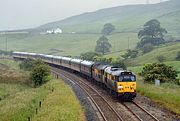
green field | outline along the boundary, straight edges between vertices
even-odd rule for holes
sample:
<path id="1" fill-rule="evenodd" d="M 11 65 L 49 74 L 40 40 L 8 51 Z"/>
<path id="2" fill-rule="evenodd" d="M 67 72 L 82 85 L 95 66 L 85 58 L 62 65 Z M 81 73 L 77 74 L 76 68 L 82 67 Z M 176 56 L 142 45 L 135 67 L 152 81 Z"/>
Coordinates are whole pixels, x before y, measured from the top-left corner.
<path id="1" fill-rule="evenodd" d="M 22 72 L 17 68 L 18 64 L 19 63 L 13 62 L 15 61 L 0 60 L 0 113 L 0 121 L 23 121 L 28 120 L 28 117 L 35 121 L 62 120 L 68 120 L 81 121 L 85 120 L 84 110 L 82 108 L 79 102 L 69 86 L 65 85 L 63 81 L 61 80 L 52 80 L 48 82 L 42 86 L 37 88 L 33 88 L 32 86 L 27 84 L 28 75 L 27 75 L 23 72 Z M 42 105 L 40 109 L 39 104 L 40 100 Z M 38 114 L 36 114 L 36 107 L 38 110 Z"/>
<path id="2" fill-rule="evenodd" d="M 8 50 L 21 51 L 34 52 L 41 53 L 45 53 L 59 55 L 66 55 L 77 56 L 84 52 L 93 51 L 94 51 L 96 43 L 96 40 L 102 35 L 98 34 L 63 34 L 59 35 L 44 35 L 28 37 L 26 38 L 22 37 L 21 39 L 12 37 L 9 34 L 7 38 L 8 42 Z M 112 48 L 111 52 L 113 53 L 112 55 L 116 57 L 119 56 L 120 51 L 124 51 L 122 50 L 128 49 L 128 36 L 129 38 L 129 48 L 133 48 L 135 47 L 138 40 L 137 37 L 136 33 L 120 33 L 118 34 L 114 34 L 108 37 L 111 44 L 112 44 Z M 5 37 L 1 36 L 0 39 L 0 49 L 5 49 Z M 22 36 L 24 35 L 20 35 L 18 36 Z"/>

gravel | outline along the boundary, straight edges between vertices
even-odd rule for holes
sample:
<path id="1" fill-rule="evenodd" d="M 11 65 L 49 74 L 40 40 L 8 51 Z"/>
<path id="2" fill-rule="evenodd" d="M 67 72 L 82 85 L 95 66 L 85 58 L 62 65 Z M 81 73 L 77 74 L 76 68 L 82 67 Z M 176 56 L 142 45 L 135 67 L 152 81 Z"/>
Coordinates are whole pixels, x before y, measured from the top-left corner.
<path id="1" fill-rule="evenodd" d="M 180 121 L 180 119 L 178 119 L 176 115 L 164 108 L 152 101 L 148 98 L 140 94 L 139 93 L 135 99 L 135 102 L 139 104 L 152 114 L 156 117 L 161 121 Z"/>
<path id="2" fill-rule="evenodd" d="M 91 104 L 91 103 L 87 95 L 86 94 L 79 86 L 69 79 L 68 79 L 62 75 L 59 76 L 64 80 L 64 82 L 70 86 L 75 93 L 78 99 L 83 107 L 84 111 L 85 109 L 86 120 L 89 121 L 98 121 L 99 119 L 95 110 Z"/>

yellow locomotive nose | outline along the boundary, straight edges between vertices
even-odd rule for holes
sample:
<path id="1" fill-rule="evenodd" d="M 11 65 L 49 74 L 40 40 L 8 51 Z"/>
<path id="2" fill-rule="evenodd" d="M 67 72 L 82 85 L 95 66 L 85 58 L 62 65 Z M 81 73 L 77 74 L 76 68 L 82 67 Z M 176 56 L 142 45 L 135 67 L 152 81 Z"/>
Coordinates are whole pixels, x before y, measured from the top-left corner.
<path id="1" fill-rule="evenodd" d="M 119 93 L 132 92 L 136 92 L 136 82 L 118 82 L 117 87 L 119 89 L 117 89 Z"/>

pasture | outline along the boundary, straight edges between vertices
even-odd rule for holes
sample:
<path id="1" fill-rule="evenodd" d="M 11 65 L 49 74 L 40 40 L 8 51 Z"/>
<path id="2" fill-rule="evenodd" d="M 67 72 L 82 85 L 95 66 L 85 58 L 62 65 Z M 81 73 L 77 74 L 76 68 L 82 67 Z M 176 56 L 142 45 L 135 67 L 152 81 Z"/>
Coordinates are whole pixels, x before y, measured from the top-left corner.
<path id="1" fill-rule="evenodd" d="M 28 74 L 21 72 L 17 67 L 18 65 L 19 64 L 13 61 L 8 61 L 0 60 L 0 115 L 0 120 L 5 121 L 11 121 L 9 120 L 18 121 L 23 121 L 28 120 L 28 116 L 29 117 L 35 121 L 38 120 L 38 121 L 51 120 L 70 120 L 81 121 L 85 120 L 84 111 L 81 106 L 75 95 L 69 86 L 68 86 L 61 80 L 54 80 L 54 79 L 48 82 L 40 87 L 34 89 L 31 85 L 27 84 L 28 79 Z M 42 106 L 40 110 L 39 105 L 40 100 L 42 102 Z M 38 108 L 38 115 L 36 115 L 36 108 Z M 54 89 L 53 93 L 52 89 Z"/>
<path id="2" fill-rule="evenodd" d="M 25 36 L 20 34 L 15 36 L 9 35 L 7 35 L 7 49 L 9 50 L 18 51 L 22 51 L 33 52 L 50 54 L 59 55 L 63 55 L 68 56 L 66 55 L 74 56 L 78 56 L 82 53 L 90 51 L 94 51 L 96 43 L 96 42 L 101 35 L 99 34 L 60 34 L 58 35 L 54 34 L 34 36 L 23 37 Z M 109 41 L 112 45 L 112 49 L 111 49 L 112 56 L 116 57 L 119 56 L 120 52 L 125 50 L 129 48 L 132 49 L 135 47 L 138 40 L 136 33 L 118 33 L 108 36 Z M 4 36 L 0 36 L 0 49 L 5 51 L 6 47 L 6 37 Z M 108 56 L 111 56 L 111 54 L 108 54 Z M 129 37 L 129 42 L 128 40 Z"/>

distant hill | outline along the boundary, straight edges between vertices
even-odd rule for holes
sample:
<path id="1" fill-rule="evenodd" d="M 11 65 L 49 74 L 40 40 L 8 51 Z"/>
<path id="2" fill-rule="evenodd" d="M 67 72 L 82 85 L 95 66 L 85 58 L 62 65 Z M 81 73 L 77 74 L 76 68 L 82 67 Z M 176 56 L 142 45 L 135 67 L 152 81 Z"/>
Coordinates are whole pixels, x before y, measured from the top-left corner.
<path id="1" fill-rule="evenodd" d="M 180 43 L 178 42 L 174 43 L 171 43 L 162 45 L 154 49 L 154 50 L 150 52 L 137 57 L 138 58 L 131 59 L 129 60 L 129 64 L 132 65 L 142 65 L 146 63 L 149 63 L 158 62 L 157 57 L 158 56 L 163 56 L 165 57 L 165 61 L 174 61 L 177 55 L 177 54 L 180 50 Z"/>
<path id="2" fill-rule="evenodd" d="M 179 34 L 180 32 L 180 0 L 171 0 L 169 1 L 156 4 L 142 5 L 129 5 L 110 8 L 98 10 L 98 11 L 86 13 L 68 18 L 63 20 L 50 23 L 48 23 L 37 28 L 39 30 L 44 30 L 52 28 L 59 26 L 61 28 L 66 32 L 70 32 L 89 33 L 97 33 L 101 30 L 103 25 L 108 22 L 113 23 L 116 27 L 116 32 L 137 32 L 142 25 L 147 21 L 154 18 L 158 19 L 162 24 L 163 27 L 167 28 L 168 31 L 174 35 Z"/>

